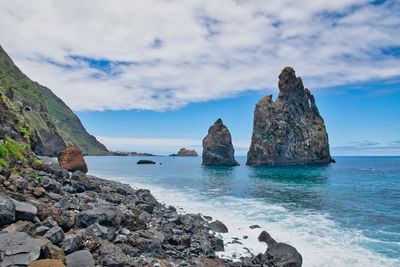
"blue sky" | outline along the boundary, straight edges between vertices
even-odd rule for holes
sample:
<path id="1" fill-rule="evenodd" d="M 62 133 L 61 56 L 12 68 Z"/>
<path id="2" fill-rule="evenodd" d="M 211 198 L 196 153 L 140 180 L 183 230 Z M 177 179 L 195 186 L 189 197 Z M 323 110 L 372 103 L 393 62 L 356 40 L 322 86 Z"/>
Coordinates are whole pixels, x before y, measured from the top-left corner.
<path id="1" fill-rule="evenodd" d="M 333 155 L 399 155 L 400 59 L 400 2 L 396 0 L 377 1 L 361 0 L 296 0 L 241 1 L 233 0 L 208 1 L 122 0 L 117 3 L 111 0 L 85 1 L 56 1 L 0 0 L 0 43 L 24 73 L 34 80 L 50 88 L 78 114 L 88 131 L 96 136 L 111 149 L 169 154 L 184 146 L 201 150 L 200 144 L 209 126 L 220 116 L 231 131 L 237 155 L 245 155 L 250 143 L 254 105 L 263 96 L 269 94 L 277 95 L 277 77 L 283 67 L 292 66 L 316 98 L 317 104 L 326 123 Z"/>

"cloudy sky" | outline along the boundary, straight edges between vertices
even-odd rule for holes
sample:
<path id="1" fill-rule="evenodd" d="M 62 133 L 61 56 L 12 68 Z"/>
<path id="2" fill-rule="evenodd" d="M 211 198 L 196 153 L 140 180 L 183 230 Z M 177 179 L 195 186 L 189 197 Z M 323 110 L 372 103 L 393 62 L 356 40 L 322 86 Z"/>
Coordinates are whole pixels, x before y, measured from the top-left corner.
<path id="1" fill-rule="evenodd" d="M 231 130 L 238 154 L 245 154 L 250 140 L 254 105 L 265 94 L 277 94 L 277 76 L 284 66 L 293 66 L 298 76 L 302 76 L 305 84 L 316 96 L 318 105 L 327 125 L 332 151 L 337 154 L 400 154 L 400 1 L 336 0 L 270 0 L 246 1 L 236 0 L 200 1 L 149 0 L 115 1 L 18 1 L 0 0 L 0 43 L 21 69 L 32 79 L 50 88 L 78 114 L 89 131 L 100 138 L 111 149 L 148 151 L 155 153 L 173 152 L 181 146 L 198 148 L 211 123 L 221 116 Z"/>

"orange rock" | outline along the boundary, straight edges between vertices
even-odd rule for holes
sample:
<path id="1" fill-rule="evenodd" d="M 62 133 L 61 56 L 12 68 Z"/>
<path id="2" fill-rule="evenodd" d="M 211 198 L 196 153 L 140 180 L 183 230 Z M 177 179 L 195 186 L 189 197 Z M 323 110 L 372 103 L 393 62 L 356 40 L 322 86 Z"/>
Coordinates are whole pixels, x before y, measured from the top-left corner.
<path id="1" fill-rule="evenodd" d="M 88 169 L 85 161 L 81 153 L 80 149 L 73 147 L 69 147 L 61 151 L 58 155 L 58 161 L 59 163 L 63 168 L 73 172 L 78 170 L 84 173 L 87 173 Z"/>
<path id="2" fill-rule="evenodd" d="M 33 262 L 28 265 L 28 267 L 65 267 L 65 265 L 60 261 L 62 260 L 46 259 L 41 259 L 43 260 L 38 260 Z"/>

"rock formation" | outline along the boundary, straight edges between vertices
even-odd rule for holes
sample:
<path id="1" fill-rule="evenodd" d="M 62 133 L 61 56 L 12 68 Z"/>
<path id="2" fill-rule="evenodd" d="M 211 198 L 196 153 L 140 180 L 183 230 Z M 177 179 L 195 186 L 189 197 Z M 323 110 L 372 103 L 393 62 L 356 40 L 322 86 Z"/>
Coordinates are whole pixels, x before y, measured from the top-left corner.
<path id="1" fill-rule="evenodd" d="M 257 103 L 254 113 L 254 119 L 252 139 L 251 145 L 247 157 L 247 165 L 277 165 L 311 163 L 328 163 L 333 161 L 330 155 L 328 137 L 323 119 L 320 115 L 315 103 L 314 97 L 309 90 L 304 88 L 301 77 L 295 77 L 295 71 L 289 67 L 284 68 L 279 76 L 279 88 L 280 92 L 275 102 L 272 101 L 272 95 L 266 96 Z"/>
<path id="2" fill-rule="evenodd" d="M 69 147 L 59 153 L 58 157 L 58 161 L 61 166 L 65 169 L 72 172 L 76 171 L 80 171 L 84 173 L 87 173 L 88 169 L 85 161 L 83 157 L 79 148 Z"/>
<path id="3" fill-rule="evenodd" d="M 177 154 L 172 154 L 169 156 L 193 156 L 197 157 L 198 155 L 198 153 L 194 150 L 190 150 L 185 148 L 181 148 L 178 152 Z"/>
<path id="4" fill-rule="evenodd" d="M 234 150 L 231 139 L 231 135 L 227 127 L 223 123 L 221 119 L 218 119 L 209 129 L 208 134 L 203 140 L 203 152 L 202 157 L 203 161 L 202 165 L 215 166 L 219 165 L 224 166 L 236 166 L 240 164 L 235 160 L 234 155 Z"/>

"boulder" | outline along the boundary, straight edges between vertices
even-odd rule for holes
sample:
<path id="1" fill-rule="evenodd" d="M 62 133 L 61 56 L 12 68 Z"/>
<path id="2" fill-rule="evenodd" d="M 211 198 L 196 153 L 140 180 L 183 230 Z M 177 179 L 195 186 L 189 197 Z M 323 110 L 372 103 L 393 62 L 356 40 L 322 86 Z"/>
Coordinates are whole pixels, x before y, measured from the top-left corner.
<path id="1" fill-rule="evenodd" d="M 12 199 L 15 205 L 15 212 L 16 220 L 23 220 L 34 221 L 35 218 L 37 213 L 37 208 L 33 205 L 26 202 L 22 202 Z"/>
<path id="2" fill-rule="evenodd" d="M 129 256 L 125 254 L 121 248 L 106 240 L 99 240 L 98 243 L 100 245 L 99 250 L 101 256 L 100 261 L 102 266 L 137 266 L 137 265 L 133 259 Z"/>
<path id="3" fill-rule="evenodd" d="M 58 154 L 58 161 L 61 166 L 71 172 L 77 171 L 78 170 L 84 173 L 88 172 L 87 166 L 84 158 L 83 157 L 79 148 L 72 147 L 68 147 L 62 151 Z"/>
<path id="4" fill-rule="evenodd" d="M 275 102 L 272 99 L 272 95 L 266 96 L 257 103 L 255 108 L 252 138 L 251 145 L 247 157 L 247 165 L 280 165 L 310 163 L 327 163 L 332 162 L 329 149 L 328 137 L 323 119 L 320 114 L 316 106 L 314 97 L 308 89 L 304 89 L 303 83 L 301 77 L 296 77 L 295 72 L 291 67 L 284 68 L 279 76 L 279 88 L 280 92 Z"/>
<path id="5" fill-rule="evenodd" d="M 66 259 L 67 267 L 80 267 L 84 266 L 87 267 L 91 267 L 95 266 L 95 262 L 93 257 L 91 253 L 87 250 L 81 250 L 74 252 L 66 256 Z"/>
<path id="6" fill-rule="evenodd" d="M 87 175 L 84 173 L 80 171 L 76 171 L 72 173 L 71 178 L 72 181 L 70 182 L 77 182 L 84 186 L 85 189 L 87 190 L 91 190 L 95 188 L 91 183 Z"/>
<path id="7" fill-rule="evenodd" d="M 79 237 L 75 234 L 66 234 L 64 240 L 60 243 L 61 247 L 64 251 L 66 255 L 70 254 L 74 252 L 80 248 L 81 244 L 81 238 Z"/>
<path id="8" fill-rule="evenodd" d="M 221 221 L 217 220 L 216 221 L 209 223 L 209 226 L 212 231 L 222 233 L 228 233 L 228 229 Z"/>
<path id="9" fill-rule="evenodd" d="M 15 209 L 15 205 L 11 198 L 8 197 L 0 194 L 0 227 L 4 225 L 6 225 L 15 222 L 16 218 L 15 212 L 16 213 Z"/>
<path id="10" fill-rule="evenodd" d="M 140 160 L 136 162 L 138 163 L 136 164 L 155 164 L 157 163 L 151 160 Z"/>
<path id="11" fill-rule="evenodd" d="M 56 227 L 53 227 L 45 233 L 44 237 L 45 237 L 51 241 L 53 243 L 57 244 L 63 240 L 64 238 L 64 233 L 62 228 L 58 226 L 54 226 Z"/>
<path id="12" fill-rule="evenodd" d="M 29 264 L 28 267 L 65 267 L 65 266 L 61 260 L 51 259 L 44 259 L 40 260 L 37 260 Z"/>
<path id="13" fill-rule="evenodd" d="M 60 193 L 62 186 L 62 184 L 54 180 L 53 180 L 46 176 L 42 176 L 40 180 L 40 185 L 48 192 Z"/>
<path id="14" fill-rule="evenodd" d="M 198 155 L 198 153 L 194 150 L 190 150 L 185 148 L 181 148 L 178 152 L 177 154 L 172 154 L 169 156 L 192 156 L 197 157 Z"/>
<path id="15" fill-rule="evenodd" d="M 258 237 L 258 239 L 260 242 L 264 242 L 267 243 L 268 247 L 269 246 L 273 244 L 277 242 L 272 238 L 268 232 L 264 231 L 262 231 Z"/>
<path id="16" fill-rule="evenodd" d="M 40 257 L 41 239 L 32 238 L 27 234 L 23 232 L 15 232 L 11 233 L 0 233 L 0 262 L 2 267 L 13 266 L 27 265 Z"/>
<path id="17" fill-rule="evenodd" d="M 210 127 L 208 131 L 208 135 L 204 138 L 202 143 L 203 145 L 202 164 L 208 166 L 236 166 L 240 164 L 235 160 L 234 155 L 234 149 L 232 144 L 231 135 L 227 127 L 223 123 L 221 119 L 218 119 L 214 124 L 214 125 Z"/>
<path id="18" fill-rule="evenodd" d="M 35 230 L 35 226 L 32 222 L 28 221 L 24 221 L 20 220 L 10 225 L 2 230 L 2 232 L 6 232 L 10 233 L 15 232 L 25 232 L 29 234 L 33 234 Z"/>
<path id="19" fill-rule="evenodd" d="M 269 245 L 267 250 L 265 254 L 266 258 L 267 256 L 268 266 L 284 267 L 290 266 L 291 267 L 301 267 L 302 263 L 302 257 L 300 253 L 293 247 L 287 244 L 283 243 L 275 243 L 270 245 Z"/>
<path id="20" fill-rule="evenodd" d="M 120 224 L 122 219 L 122 215 L 118 212 L 117 208 L 113 207 L 108 207 L 104 208 L 98 208 L 84 211 L 78 214 L 75 218 L 75 224 L 79 227 L 86 227 L 93 224 L 97 223 L 103 225 L 109 226 L 110 225 L 118 225 Z"/>

